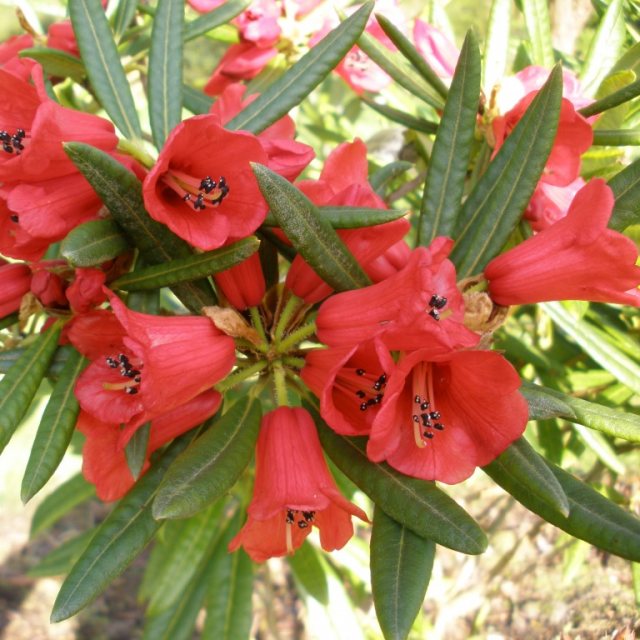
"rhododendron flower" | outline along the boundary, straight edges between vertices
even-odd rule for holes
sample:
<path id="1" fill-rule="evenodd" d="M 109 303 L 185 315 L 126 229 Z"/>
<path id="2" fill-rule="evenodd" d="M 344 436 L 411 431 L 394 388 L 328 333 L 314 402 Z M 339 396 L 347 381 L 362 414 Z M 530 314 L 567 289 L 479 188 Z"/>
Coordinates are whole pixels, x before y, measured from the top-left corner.
<path id="1" fill-rule="evenodd" d="M 319 528 L 321 547 L 328 552 L 343 547 L 353 534 L 352 515 L 367 521 L 366 513 L 341 496 L 327 467 L 312 418 L 303 408 L 280 407 L 263 416 L 256 454 L 256 473 L 253 497 L 248 509 L 248 520 L 229 545 L 230 552 L 242 546 L 254 561 L 261 562 L 271 557 L 291 554 L 300 547 L 313 527 Z"/>
<path id="2" fill-rule="evenodd" d="M 449 79 L 453 76 L 460 52 L 459 50 L 444 33 L 435 27 L 417 18 L 414 23 L 413 32 L 413 37 L 416 47 L 436 74 L 442 78 Z"/>
<path id="3" fill-rule="evenodd" d="M 16 58 L 21 50 L 32 47 L 34 42 L 33 37 L 29 34 L 23 34 L 21 35 L 16 35 L 9 38 L 0 44 L 0 65 L 4 65 L 8 62 Z"/>
<path id="4" fill-rule="evenodd" d="M 354 347 L 316 349 L 307 354 L 301 376 L 307 385 L 320 400 L 320 412 L 324 420 L 338 433 L 345 435 L 368 435 L 383 400 L 388 377 L 395 368 L 395 364 L 389 352 L 379 340 L 371 340 Z"/>
<path id="5" fill-rule="evenodd" d="M 254 0 L 248 9 L 243 12 L 233 22 L 238 26 L 242 40 L 255 43 L 258 46 L 263 48 L 275 45 L 279 38 L 282 31 L 279 25 L 278 20 L 282 13 L 281 6 L 273 0 Z"/>
<path id="6" fill-rule="evenodd" d="M 531 228 L 535 231 L 540 231 L 550 226 L 566 215 L 570 205 L 578 191 L 587 183 L 579 177 L 566 186 L 551 185 L 541 181 L 537 186 L 524 214 L 524 218 L 530 223 Z"/>
<path id="7" fill-rule="evenodd" d="M 65 295 L 66 282 L 57 271 L 66 266 L 66 261 L 49 261 L 42 263 L 37 263 L 32 266 L 33 275 L 31 283 L 31 291 L 40 301 L 45 307 L 66 307 L 67 303 L 67 299 Z"/>
<path id="8" fill-rule="evenodd" d="M 146 208 L 154 219 L 165 224 L 176 234 L 194 246 L 206 250 L 218 248 L 230 238 L 246 237 L 260 225 L 266 216 L 267 208 L 249 162 L 268 163 L 268 158 L 259 140 L 250 133 L 227 131 L 220 125 L 216 116 L 207 114 L 190 118 L 177 125 L 168 138 L 155 165 L 144 180 L 143 193 Z"/>
<path id="9" fill-rule="evenodd" d="M 0 319 L 19 310 L 22 298 L 30 290 L 31 278 L 31 271 L 27 265 L 16 263 L 8 263 L 0 258 Z"/>
<path id="10" fill-rule="evenodd" d="M 331 297 L 321 305 L 316 321 L 318 338 L 329 346 L 353 346 L 378 336 L 389 349 L 415 349 L 431 343 L 439 344 L 444 349 L 475 346 L 480 337 L 463 326 L 464 304 L 456 285 L 455 267 L 447 258 L 453 244 L 452 240 L 440 237 L 435 239 L 429 248 L 420 247 L 414 250 L 406 266 L 382 282 L 356 290 L 342 292 Z"/>
<path id="11" fill-rule="evenodd" d="M 523 433 L 528 417 L 528 404 L 518 390 L 521 383 L 518 374 L 506 359 L 496 352 L 471 350 L 436 353 L 431 349 L 422 349 L 407 354 L 401 359 L 388 378 L 383 402 L 373 423 L 367 447 L 367 457 L 376 462 L 384 460 L 403 473 L 427 480 L 436 480 L 452 484 L 466 479 L 476 467 L 488 464 Z"/>
<path id="12" fill-rule="evenodd" d="M 107 297 L 105 293 L 104 286 L 106 275 L 103 271 L 93 268 L 77 268 L 75 272 L 75 279 L 68 287 L 65 293 L 71 308 L 76 313 L 86 313 L 92 308 L 101 304 L 105 301 Z"/>
<path id="13" fill-rule="evenodd" d="M 227 375 L 235 362 L 234 340 L 223 334 L 208 318 L 191 316 L 163 317 L 139 313 L 128 309 L 114 294 L 108 293 L 114 313 L 98 310 L 75 318 L 67 332 L 67 337 L 77 349 L 93 361 L 77 380 L 76 392 L 81 408 L 103 422 L 127 425 L 120 435 L 125 443 L 141 424 L 186 402 L 208 389 Z"/>
<path id="14" fill-rule="evenodd" d="M 107 502 L 117 500 L 126 494 L 135 482 L 128 465 L 124 447 L 121 442 L 121 429 L 119 423 L 112 424 L 100 421 L 85 411 L 80 411 L 76 427 L 87 437 L 83 449 L 83 474 L 88 481 L 96 485 L 96 493 L 100 499 Z M 206 391 L 187 402 L 155 418 L 151 422 L 145 460 L 141 470 L 143 474 L 149 467 L 149 458 L 151 454 L 175 438 L 203 422 L 217 412 L 221 402 L 221 396 L 217 391 Z"/>
<path id="15" fill-rule="evenodd" d="M 47 239 L 33 237 L 20 226 L 18 216 L 8 208 L 4 199 L 0 195 L 0 253 L 6 256 L 17 259 L 31 261 L 37 261 L 44 255 L 51 241 Z"/>
<path id="16" fill-rule="evenodd" d="M 188 4 L 194 9 L 199 12 L 204 13 L 208 12 L 214 9 L 223 4 L 226 0 L 188 0 Z"/>
<path id="17" fill-rule="evenodd" d="M 229 302 L 238 310 L 242 310 L 259 305 L 266 291 L 266 286 L 258 252 L 254 253 L 247 259 L 229 269 L 216 273 L 214 279 L 216 284 L 222 291 Z"/>
<path id="18" fill-rule="evenodd" d="M 495 302 L 503 306 L 556 300 L 581 300 L 620 303 L 640 306 L 640 267 L 636 266 L 638 251 L 632 240 L 607 227 L 614 205 L 614 194 L 602 179 L 594 179 L 579 191 L 573 201 L 566 216 L 552 225 L 491 261 L 483 272 L 489 283 L 489 293 Z"/>
<path id="19" fill-rule="evenodd" d="M 80 53 L 73 28 L 70 20 L 65 20 L 51 24 L 48 28 L 47 33 L 47 47 L 64 51 L 74 56 L 79 57 Z"/>

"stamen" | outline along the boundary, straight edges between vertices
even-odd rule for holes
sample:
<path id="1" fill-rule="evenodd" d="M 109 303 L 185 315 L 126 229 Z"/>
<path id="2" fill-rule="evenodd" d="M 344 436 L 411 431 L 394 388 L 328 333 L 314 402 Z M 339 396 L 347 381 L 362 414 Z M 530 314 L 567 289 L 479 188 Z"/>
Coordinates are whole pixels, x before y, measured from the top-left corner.
<path id="1" fill-rule="evenodd" d="M 194 179 L 190 174 L 174 170 L 163 177 L 163 182 L 177 193 L 181 197 L 184 202 L 189 202 L 196 211 L 205 209 L 209 207 L 217 207 L 230 192 L 230 188 L 224 176 L 220 176 L 217 182 L 207 175 L 200 180 Z"/>
<path id="2" fill-rule="evenodd" d="M 445 427 L 441 422 L 432 422 L 441 418 L 440 412 L 436 410 L 428 411 L 434 405 L 433 376 L 433 364 L 424 362 L 418 364 L 414 369 L 412 376 L 412 389 L 414 401 L 411 406 L 418 405 L 420 409 L 419 413 L 412 409 L 412 427 L 416 446 L 423 449 L 436 434 L 431 430 L 443 431 Z"/>
<path id="3" fill-rule="evenodd" d="M 2 149 L 7 153 L 11 154 L 15 152 L 18 156 L 25 149 L 23 142 L 26 136 L 25 130 L 19 127 L 13 135 L 6 130 L 0 130 L 0 141 L 2 144 Z"/>

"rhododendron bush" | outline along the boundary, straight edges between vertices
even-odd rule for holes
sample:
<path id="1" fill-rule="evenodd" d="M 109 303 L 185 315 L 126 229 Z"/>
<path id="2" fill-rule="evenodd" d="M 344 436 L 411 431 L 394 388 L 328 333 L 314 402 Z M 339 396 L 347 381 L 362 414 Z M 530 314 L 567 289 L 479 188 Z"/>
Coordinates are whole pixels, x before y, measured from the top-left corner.
<path id="1" fill-rule="evenodd" d="M 62 502 L 73 493 L 115 504 L 96 529 L 65 543 L 64 580 L 51 617 L 56 622 L 80 612 L 153 541 L 142 588 L 148 637 L 190 638 L 199 610 L 205 609 L 203 638 L 248 637 L 255 564 L 286 557 L 300 591 L 322 600 L 331 568 L 322 556 L 357 538 L 370 544 L 372 598 L 384 638 L 406 638 L 424 600 L 437 544 L 465 554 L 481 554 L 490 542 L 486 532 L 450 494 L 450 486 L 485 475 L 542 519 L 606 552 L 640 563 L 640 522 L 622 496 L 609 499 L 640 438 L 640 388 L 638 231 L 640 223 L 640 160 L 636 160 L 640 51 L 620 0 L 598 5 L 588 25 L 589 46 L 566 53 L 552 48 L 546 2 L 493 0 L 489 21 L 456 43 L 432 5 L 421 12 L 393 0 L 341 7 L 299 0 L 159 0 L 152 2 L 68 0 L 69 19 L 42 32 L 23 15 L 23 33 L 0 45 L 0 348 L 0 445 L 3 450 L 37 398 L 49 394 L 22 480 L 21 497 L 27 502 L 46 486 L 68 449 L 82 454 L 82 471 L 52 494 Z"/>

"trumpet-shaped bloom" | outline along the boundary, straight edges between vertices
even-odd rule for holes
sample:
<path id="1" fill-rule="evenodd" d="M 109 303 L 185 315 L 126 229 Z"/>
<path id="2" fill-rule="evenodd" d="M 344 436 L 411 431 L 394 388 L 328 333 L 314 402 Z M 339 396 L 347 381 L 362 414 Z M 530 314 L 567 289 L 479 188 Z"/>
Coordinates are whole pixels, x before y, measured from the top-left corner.
<path id="1" fill-rule="evenodd" d="M 479 340 L 479 336 L 464 326 L 464 301 L 456 285 L 455 267 L 447 258 L 453 243 L 449 238 L 436 238 L 429 248 L 420 247 L 414 250 L 408 262 L 404 268 L 379 283 L 356 290 L 339 293 L 326 300 L 320 308 L 316 322 L 317 334 L 321 341 L 330 346 L 353 346 L 378 336 L 389 349 L 414 349 L 437 343 L 444 349 L 475 346 Z"/>
<path id="2" fill-rule="evenodd" d="M 619 303 L 640 306 L 640 269 L 636 264 L 639 252 L 632 240 L 606 227 L 614 206 L 614 194 L 602 179 L 593 179 L 578 192 L 564 218 L 491 261 L 485 269 L 485 276 L 489 283 L 489 292 L 494 301 L 503 306 L 555 300 L 582 300 Z"/>
<path id="3" fill-rule="evenodd" d="M 327 467 L 313 421 L 307 412 L 300 408 L 280 407 L 264 416 L 257 445 L 256 476 L 252 501 L 248 509 L 248 520 L 229 546 L 231 552 L 241 546 L 254 561 L 261 562 L 271 557 L 291 554 L 301 545 L 314 526 L 319 529 L 321 546 L 327 551 L 342 548 L 353 534 L 352 515 L 367 521 L 366 513 L 341 496 Z"/>
<path id="4" fill-rule="evenodd" d="M 261 302 L 266 290 L 266 284 L 258 252 L 250 256 L 250 257 L 231 268 L 215 274 L 214 279 L 217 287 L 221 289 L 228 301 L 238 310 L 244 310 L 250 307 L 257 306 Z"/>
<path id="5" fill-rule="evenodd" d="M 16 263 L 8 263 L 0 259 L 0 319 L 16 311 L 20 308 L 22 297 L 30 290 L 31 280 L 31 271 L 27 265 Z"/>
<path id="6" fill-rule="evenodd" d="M 413 37 L 416 47 L 437 75 L 442 78 L 450 80 L 453 76 L 460 52 L 454 43 L 441 31 L 435 27 L 417 18 L 414 23 L 413 32 Z"/>
<path id="7" fill-rule="evenodd" d="M 218 248 L 230 238 L 240 238 L 250 235 L 262 222 L 268 210 L 250 166 L 251 161 L 267 164 L 268 158 L 259 140 L 250 133 L 228 131 L 222 128 L 217 116 L 206 114 L 183 121 L 172 131 L 156 163 L 144 180 L 143 191 L 145 204 L 152 218 L 166 225 L 176 234 L 194 246 L 206 250 Z"/>
<path id="8" fill-rule="evenodd" d="M 435 480 L 452 484 L 466 479 L 476 467 L 487 464 L 523 433 L 528 417 L 527 403 L 519 392 L 520 378 L 508 361 L 497 352 L 468 350 L 437 354 L 428 348 L 405 354 L 389 377 L 382 405 L 373 423 L 367 449 L 369 458 L 377 462 L 384 460 L 403 473 L 428 480 Z"/>

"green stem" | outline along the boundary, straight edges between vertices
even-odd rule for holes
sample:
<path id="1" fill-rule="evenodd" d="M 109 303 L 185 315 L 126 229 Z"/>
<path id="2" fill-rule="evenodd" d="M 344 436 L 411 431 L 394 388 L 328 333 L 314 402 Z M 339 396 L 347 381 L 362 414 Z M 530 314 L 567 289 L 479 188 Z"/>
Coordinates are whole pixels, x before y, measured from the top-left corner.
<path id="1" fill-rule="evenodd" d="M 267 339 L 261 315 L 259 309 L 256 307 L 250 307 L 249 311 L 253 326 L 264 343 L 267 344 Z"/>
<path id="2" fill-rule="evenodd" d="M 302 326 L 290 334 L 276 346 L 277 353 L 286 353 L 289 349 L 315 333 L 316 329 L 315 320 Z"/>
<path id="3" fill-rule="evenodd" d="M 214 387 L 218 392 L 222 393 L 235 386 L 241 382 L 265 369 L 269 363 L 265 360 L 260 360 L 252 365 L 240 368 L 228 376 Z"/>
<path id="4" fill-rule="evenodd" d="M 292 356 L 288 356 L 284 355 L 282 359 L 284 365 L 297 369 L 302 369 L 305 365 L 305 359 L 300 357 Z"/>
<path id="5" fill-rule="evenodd" d="M 276 345 L 281 341 L 290 321 L 300 307 L 304 303 L 301 299 L 294 295 L 292 295 L 287 301 L 279 317 L 276 325 L 274 338 L 275 338 Z"/>
<path id="6" fill-rule="evenodd" d="M 290 406 L 287 390 L 286 375 L 285 369 L 280 361 L 275 361 L 273 364 L 273 371 L 274 375 L 273 377 L 276 399 L 278 406 Z"/>
<path id="7" fill-rule="evenodd" d="M 124 139 L 120 139 L 118 142 L 117 149 L 122 152 L 136 159 L 147 168 L 152 167 L 155 163 L 154 158 L 143 149 L 138 142 Z"/>

